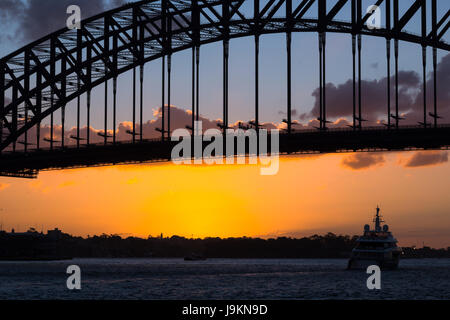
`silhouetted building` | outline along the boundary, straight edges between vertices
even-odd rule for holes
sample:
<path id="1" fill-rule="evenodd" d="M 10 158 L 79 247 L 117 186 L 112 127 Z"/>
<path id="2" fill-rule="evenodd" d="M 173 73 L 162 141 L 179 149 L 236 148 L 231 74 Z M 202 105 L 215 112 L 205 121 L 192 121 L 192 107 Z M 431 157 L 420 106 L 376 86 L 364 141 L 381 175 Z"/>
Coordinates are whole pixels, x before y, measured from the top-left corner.
<path id="1" fill-rule="evenodd" d="M 58 240 L 63 238 L 63 234 L 62 231 L 57 228 L 53 229 L 55 230 L 48 230 L 47 233 L 47 237 L 53 240 Z"/>
<path id="2" fill-rule="evenodd" d="M 7 233 L 8 236 L 13 237 L 26 237 L 30 238 L 43 237 L 43 234 L 38 232 L 33 228 L 31 228 L 26 232 L 15 232 L 15 229 L 12 229 L 10 233 Z"/>

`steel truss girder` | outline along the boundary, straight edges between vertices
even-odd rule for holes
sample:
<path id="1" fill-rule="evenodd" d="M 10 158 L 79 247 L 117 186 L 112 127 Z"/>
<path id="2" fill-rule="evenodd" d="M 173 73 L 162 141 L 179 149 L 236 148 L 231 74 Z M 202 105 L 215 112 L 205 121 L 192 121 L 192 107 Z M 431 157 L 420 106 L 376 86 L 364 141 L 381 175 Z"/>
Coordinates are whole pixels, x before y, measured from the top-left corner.
<path id="1" fill-rule="evenodd" d="M 417 11 L 422 10 L 422 24 L 426 25 L 426 0 L 415 0 L 402 17 L 398 17 L 398 0 L 377 0 L 376 5 L 393 2 L 394 22 L 391 29 L 390 23 L 383 29 L 369 29 L 364 25 L 370 16 L 361 12 L 361 0 L 340 0 L 330 8 L 326 8 L 326 0 L 269 0 L 264 7 L 259 8 L 259 0 L 194 0 L 190 1 L 172 0 L 144 0 L 112 10 L 82 21 L 82 28 L 77 31 L 62 29 L 24 47 L 0 60 L 0 127 L 7 129 L 6 136 L 2 133 L 0 141 L 0 152 L 23 134 L 55 111 L 99 85 L 147 62 L 187 49 L 209 43 L 247 36 L 275 33 L 298 32 L 330 32 L 367 35 L 400 40 L 449 51 L 450 45 L 442 40 L 450 25 L 449 11 L 439 20 L 433 18 L 431 32 L 427 33 L 426 27 L 422 27 L 422 35 L 415 35 L 402 30 Z M 335 21 L 335 16 L 350 2 L 360 8 L 351 22 Z M 241 9 L 245 1 L 253 1 L 257 10 L 252 17 L 247 17 Z M 29 109 L 34 116 L 21 123 L 18 113 L 21 104 L 25 104 L 25 113 Z M 306 14 L 315 3 L 318 8 L 317 19 L 305 18 Z M 5 93 L 11 89 L 15 93 L 11 102 L 6 104 Z M 279 16 L 283 5 L 290 8 L 283 17 Z M 46 101 L 53 100 L 52 104 L 43 105 L 37 98 Z M 42 77 L 31 87 L 32 77 Z M 112 48 L 106 44 L 118 43 Z M 24 68 L 13 68 L 9 65 L 16 65 Z M 25 82 L 28 90 L 23 87 Z"/>

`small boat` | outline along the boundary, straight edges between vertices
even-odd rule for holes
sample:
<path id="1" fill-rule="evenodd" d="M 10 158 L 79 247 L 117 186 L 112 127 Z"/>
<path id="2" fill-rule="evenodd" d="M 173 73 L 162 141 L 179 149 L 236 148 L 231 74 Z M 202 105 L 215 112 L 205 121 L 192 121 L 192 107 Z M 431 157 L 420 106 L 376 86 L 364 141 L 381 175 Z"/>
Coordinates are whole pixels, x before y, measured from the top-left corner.
<path id="1" fill-rule="evenodd" d="M 183 258 L 185 259 L 183 260 L 188 261 L 202 261 L 206 260 L 206 257 L 205 257 L 201 255 L 196 254 L 192 254 Z"/>
<path id="2" fill-rule="evenodd" d="M 396 269 L 398 266 L 400 257 L 402 250 L 397 245 L 397 241 L 389 230 L 389 226 L 385 224 L 382 228 L 380 223 L 384 222 L 380 213 L 380 209 L 377 205 L 376 211 L 376 215 L 373 221 L 375 223 L 375 227 L 372 231 L 367 223 L 364 227 L 364 234 L 356 240 L 357 244 L 352 251 L 351 258 L 349 259 L 347 269 L 364 269 L 371 265 L 377 265 L 382 269 Z"/>

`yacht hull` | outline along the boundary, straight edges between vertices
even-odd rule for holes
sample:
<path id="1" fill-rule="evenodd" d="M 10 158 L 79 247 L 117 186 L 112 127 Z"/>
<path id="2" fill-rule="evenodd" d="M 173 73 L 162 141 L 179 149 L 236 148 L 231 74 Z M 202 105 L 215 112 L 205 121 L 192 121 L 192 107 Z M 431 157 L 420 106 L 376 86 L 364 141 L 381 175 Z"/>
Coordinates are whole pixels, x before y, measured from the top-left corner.
<path id="1" fill-rule="evenodd" d="M 380 269 L 385 270 L 390 270 L 397 269 L 399 264 L 399 260 L 398 259 L 386 260 L 381 260 L 383 261 L 372 259 L 355 259 L 351 258 L 348 262 L 347 270 L 357 270 L 368 269 L 366 268 L 372 265 L 376 265 L 380 267 Z"/>

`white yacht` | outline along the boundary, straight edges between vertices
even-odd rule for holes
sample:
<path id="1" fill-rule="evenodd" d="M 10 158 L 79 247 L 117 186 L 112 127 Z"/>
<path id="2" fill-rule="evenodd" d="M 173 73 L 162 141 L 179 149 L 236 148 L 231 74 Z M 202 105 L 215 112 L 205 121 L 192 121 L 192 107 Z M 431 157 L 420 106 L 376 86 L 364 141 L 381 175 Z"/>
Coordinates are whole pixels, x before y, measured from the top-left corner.
<path id="1" fill-rule="evenodd" d="M 381 223 L 384 222 L 380 213 L 380 209 L 377 205 L 376 211 L 376 215 L 373 221 L 375 223 L 375 227 L 372 231 L 367 223 L 364 227 L 364 234 L 357 239 L 357 245 L 352 251 L 351 257 L 348 263 L 348 269 L 355 269 L 366 268 L 370 265 L 377 265 L 382 269 L 396 269 L 399 263 L 399 259 L 402 251 L 397 245 L 397 241 L 389 230 L 389 228 L 386 224 L 381 227 Z"/>

